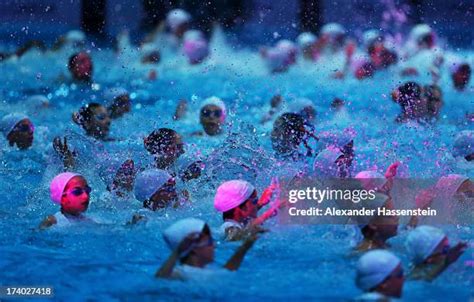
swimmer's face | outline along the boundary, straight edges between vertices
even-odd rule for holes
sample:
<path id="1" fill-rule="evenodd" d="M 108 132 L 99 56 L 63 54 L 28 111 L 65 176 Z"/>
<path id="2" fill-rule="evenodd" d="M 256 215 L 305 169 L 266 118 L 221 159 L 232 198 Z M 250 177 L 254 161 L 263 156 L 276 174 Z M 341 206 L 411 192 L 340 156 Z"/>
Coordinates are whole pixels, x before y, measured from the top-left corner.
<path id="1" fill-rule="evenodd" d="M 86 211 L 88 207 L 89 203 L 90 195 L 89 196 L 91 190 L 86 181 L 83 177 L 79 176 L 75 176 L 68 182 L 63 192 L 61 200 L 61 207 L 63 211 L 69 214 L 73 215 L 77 215 L 82 213 Z"/>
<path id="2" fill-rule="evenodd" d="M 158 209 L 165 208 L 172 202 L 178 199 L 178 197 L 175 186 L 175 180 L 172 178 L 164 185 L 154 193 L 150 199 L 144 202 L 144 207 L 148 208 L 154 211 Z"/>
<path id="3" fill-rule="evenodd" d="M 470 202 L 474 201 L 474 183 L 470 180 L 465 180 L 457 190 L 454 196 L 454 198 L 460 202 Z"/>
<path id="4" fill-rule="evenodd" d="M 404 272 L 400 263 L 389 276 L 379 285 L 375 289 L 375 291 L 380 293 L 388 297 L 394 297 L 398 298 L 401 297 L 405 278 L 404 277 Z"/>
<path id="5" fill-rule="evenodd" d="M 93 109 L 93 113 L 92 117 L 86 126 L 88 131 L 93 134 L 93 136 L 101 138 L 108 136 L 111 122 L 111 120 L 106 108 L 102 106 Z"/>
<path id="6" fill-rule="evenodd" d="M 214 255 L 215 247 L 213 239 L 210 231 L 208 232 L 203 232 L 198 241 L 193 249 L 193 253 L 197 255 L 200 259 L 200 262 L 204 265 L 206 265 L 213 262 L 214 260 Z"/>
<path id="7" fill-rule="evenodd" d="M 256 189 L 252 194 L 247 200 L 234 210 L 234 220 L 235 220 L 242 223 L 243 222 L 245 223 L 252 219 L 256 219 L 258 212 L 258 197 Z"/>
<path id="8" fill-rule="evenodd" d="M 220 107 L 215 105 L 210 104 L 203 107 L 200 112 L 200 122 L 202 125 L 204 130 L 207 134 L 212 136 L 220 134 L 222 131 L 222 127 L 223 117 L 224 113 Z"/>
<path id="9" fill-rule="evenodd" d="M 33 142 L 34 136 L 34 127 L 29 119 L 23 119 L 15 125 L 12 131 L 8 134 L 7 138 L 9 142 L 10 146 L 17 145 L 20 150 L 25 150 L 31 147 Z"/>
<path id="10" fill-rule="evenodd" d="M 82 52 L 70 58 L 69 69 L 74 79 L 80 81 L 90 81 L 92 74 L 93 65 L 90 57 L 87 53 L 83 52 Z"/>
<path id="11" fill-rule="evenodd" d="M 471 74 L 471 69 L 469 65 L 465 64 L 464 64 L 458 68 L 452 75 L 452 80 L 454 85 L 457 90 L 464 90 L 466 86 L 469 82 Z"/>

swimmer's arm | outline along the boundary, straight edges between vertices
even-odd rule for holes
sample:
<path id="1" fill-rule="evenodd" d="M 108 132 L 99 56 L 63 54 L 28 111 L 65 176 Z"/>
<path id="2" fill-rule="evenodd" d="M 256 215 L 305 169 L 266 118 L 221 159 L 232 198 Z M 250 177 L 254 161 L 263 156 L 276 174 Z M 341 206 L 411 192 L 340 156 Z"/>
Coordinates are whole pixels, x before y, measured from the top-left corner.
<path id="1" fill-rule="evenodd" d="M 457 260 L 464 252 L 467 247 L 467 243 L 463 242 L 460 242 L 449 250 L 445 260 L 440 263 L 439 265 L 435 265 L 432 269 L 427 272 L 426 276 L 426 280 L 431 281 L 432 281 L 437 277 L 447 268 L 453 263 L 457 261 Z"/>
<path id="2" fill-rule="evenodd" d="M 175 251 L 171 254 L 167 260 L 159 269 L 155 274 L 155 278 L 170 278 L 172 275 L 174 267 L 179 258 L 179 249 L 175 249 Z"/>
<path id="3" fill-rule="evenodd" d="M 39 229 L 42 230 L 46 229 L 56 224 L 57 222 L 56 218 L 52 215 L 50 215 L 43 220 L 39 226 Z"/>
<path id="4" fill-rule="evenodd" d="M 227 262 L 224 266 L 225 269 L 232 271 L 236 271 L 240 266 L 246 254 L 250 249 L 258 238 L 255 234 L 250 235 L 237 250 L 234 254 Z"/>

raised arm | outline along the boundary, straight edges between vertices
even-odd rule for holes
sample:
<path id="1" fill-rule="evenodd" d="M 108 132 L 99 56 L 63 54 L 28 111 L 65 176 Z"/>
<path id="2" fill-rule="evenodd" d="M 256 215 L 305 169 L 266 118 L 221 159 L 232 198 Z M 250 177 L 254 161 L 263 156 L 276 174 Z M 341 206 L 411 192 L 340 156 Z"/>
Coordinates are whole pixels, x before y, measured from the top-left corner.
<path id="1" fill-rule="evenodd" d="M 227 262 L 224 266 L 224 268 L 229 270 L 232 271 L 236 271 L 240 266 L 246 254 L 250 249 L 258 238 L 256 234 L 252 233 L 243 243 L 236 251 L 233 255 Z"/>

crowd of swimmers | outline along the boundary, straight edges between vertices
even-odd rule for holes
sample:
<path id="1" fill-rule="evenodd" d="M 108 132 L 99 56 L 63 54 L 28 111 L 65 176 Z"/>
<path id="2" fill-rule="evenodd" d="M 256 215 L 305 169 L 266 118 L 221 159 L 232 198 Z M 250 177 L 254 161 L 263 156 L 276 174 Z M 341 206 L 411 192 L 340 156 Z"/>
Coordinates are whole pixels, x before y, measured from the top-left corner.
<path id="1" fill-rule="evenodd" d="M 433 226 L 420 224 L 416 217 L 410 220 L 406 245 L 413 264 L 410 273 L 405 273 L 400 259 L 391 251 L 387 241 L 399 233 L 399 220 L 396 216 L 372 217 L 358 225 L 363 239 L 355 249 L 361 254 L 355 268 L 357 287 L 375 300 L 401 296 L 405 278 L 432 281 L 460 257 L 468 246 L 465 242 L 451 244 L 447 234 Z M 272 73 L 286 72 L 299 58 L 313 65 L 328 57 L 343 54 L 346 64 L 332 75 L 335 82 L 349 76 L 361 80 L 371 77 L 378 71 L 397 64 L 424 51 L 438 48 L 436 33 L 426 23 L 413 28 L 406 43 L 402 46 L 377 30 L 366 31 L 360 46 L 346 34 L 346 30 L 340 24 L 333 23 L 324 25 L 318 37 L 312 33 L 301 33 L 296 42 L 281 40 L 272 47 L 260 48 L 260 54 Z M 312 150 L 309 140 L 320 140 L 314 129 L 316 108 L 309 99 L 296 100 L 285 113 L 281 111 L 282 95 L 276 95 L 270 101 L 270 111 L 262 113 L 261 123 L 272 121 L 271 144 L 277 158 L 282 161 L 294 162 L 313 157 L 312 170 L 304 172 L 327 178 L 354 178 L 359 180 L 362 186 L 377 189 L 377 207 L 395 208 L 390 194 L 393 181 L 397 176 L 398 162 L 391 165 L 384 174 L 374 171 L 353 172 L 354 137 L 344 134 L 336 138 L 321 151 Z M 179 207 L 190 200 L 188 192 L 177 187 L 177 183 L 186 183 L 200 177 L 207 162 L 198 159 L 181 166 L 179 160 L 185 152 L 183 138 L 177 131 L 169 128 L 160 128 L 151 132 L 143 141 L 143 153 L 147 153 L 154 158 L 154 167 L 138 167 L 132 159 L 125 157 L 112 173 L 113 178 L 106 188 L 118 197 L 133 196 L 143 204 L 143 209 L 131 215 L 129 225 L 135 225 L 147 220 L 147 212 L 170 207 Z M 223 268 L 234 272 L 239 268 L 246 254 L 265 231 L 263 224 L 286 205 L 284 196 L 280 196 L 280 182 L 275 178 L 262 193 L 250 182 L 238 179 L 221 182 L 215 193 L 214 202 L 215 211 L 222 215 L 222 225 L 219 230 L 225 240 L 242 242 Z M 468 88 L 472 69 L 468 63 L 458 58 L 444 57 L 440 51 L 437 59 L 431 64 L 432 84 L 423 86 L 414 81 L 404 82 L 391 92 L 392 100 L 401 107 L 400 114 L 393 119 L 397 123 L 412 121 L 423 123 L 436 123 L 443 105 L 443 94 L 439 82 L 440 73 L 448 69 L 455 90 L 463 91 Z M 176 222 L 163 231 L 163 238 L 172 253 L 156 272 L 156 277 L 185 279 L 196 270 L 203 270 L 214 261 L 215 237 L 206 221 L 195 218 L 187 218 Z M 62 162 L 64 171 L 53 178 L 50 184 L 50 198 L 58 208 L 58 213 L 45 218 L 40 225 L 41 229 L 93 220 L 84 215 L 89 207 L 91 190 L 86 177 L 77 172 L 77 150 L 72 150 L 66 137 L 55 137 L 52 143 L 56 155 Z M 185 55 L 190 64 L 199 64 L 212 54 L 205 34 L 190 27 L 191 16 L 183 10 L 177 9 L 169 12 L 165 27 L 161 26 L 140 47 L 141 63 L 146 64 L 159 64 L 161 57 L 156 41 L 164 41 Z M 118 118 L 125 118 L 132 109 L 130 94 L 125 88 L 114 88 L 104 92 L 105 105 L 98 103 L 89 103 L 71 114 L 72 121 L 92 139 L 108 143 L 115 140 L 109 136 L 110 125 Z M 414 203 L 418 208 L 427 208 L 432 201 L 437 189 L 446 192 L 455 200 L 472 198 L 474 184 L 469 177 L 457 174 L 441 176 L 436 185 L 421 192 Z M 1 118 L 0 129 L 10 146 L 24 151 L 34 144 L 35 126 L 29 117 L 21 113 L 11 113 Z M 199 112 L 202 129 L 192 134 L 199 136 L 221 136 L 226 123 L 227 111 L 224 101 L 214 96 L 205 100 Z M 23 46 L 13 53 L 0 54 L 1 61 L 16 60 L 34 47 L 43 51 L 58 51 L 65 47 L 80 49 L 85 43 L 86 36 L 78 30 L 59 38 L 50 50 L 42 42 L 34 41 Z M 72 54 L 66 63 L 72 80 L 79 83 L 91 82 L 93 75 L 93 59 L 88 51 L 81 50 Z M 474 130 L 463 130 L 453 140 L 452 156 L 471 163 L 474 158 Z M 187 102 L 183 100 L 178 103 L 173 119 L 180 120 L 187 110 Z M 403 75 L 415 75 L 422 72 L 413 67 L 402 67 L 397 69 Z M 117 43 L 117 52 L 123 52 L 127 44 L 127 34 L 122 34 Z M 344 100 L 336 98 L 330 107 L 337 111 L 345 107 Z M 48 104 L 48 99 L 43 96 L 32 96 L 35 103 Z"/>

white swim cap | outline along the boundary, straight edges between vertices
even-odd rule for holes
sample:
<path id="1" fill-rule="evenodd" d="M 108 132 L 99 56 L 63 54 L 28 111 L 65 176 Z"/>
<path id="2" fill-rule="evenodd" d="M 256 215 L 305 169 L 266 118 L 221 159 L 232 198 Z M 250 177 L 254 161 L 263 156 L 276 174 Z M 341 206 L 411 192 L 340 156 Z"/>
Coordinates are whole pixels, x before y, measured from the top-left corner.
<path id="1" fill-rule="evenodd" d="M 294 42 L 291 41 L 286 39 L 281 39 L 283 40 L 279 40 L 275 46 L 275 47 L 284 51 L 288 53 L 288 54 L 297 52 L 297 48 Z"/>
<path id="2" fill-rule="evenodd" d="M 136 199 L 142 202 L 150 198 L 164 185 L 172 178 L 170 174 L 167 171 L 153 168 L 143 171 L 137 175 L 135 182 L 134 191 Z"/>
<path id="3" fill-rule="evenodd" d="M 194 218 L 186 218 L 178 221 L 173 224 L 166 229 L 163 233 L 163 237 L 168 246 L 171 250 L 175 250 L 183 240 L 187 237 L 192 234 L 196 234 L 197 235 L 201 233 L 206 225 L 206 223 L 202 220 Z M 186 256 L 189 250 L 183 252 L 180 257 Z"/>
<path id="4" fill-rule="evenodd" d="M 374 288 L 383 282 L 396 268 L 401 263 L 400 259 L 390 252 L 385 250 L 373 250 L 364 254 L 357 263 L 356 270 L 356 284 L 361 290 L 368 291 Z"/>
<path id="5" fill-rule="evenodd" d="M 251 196 L 255 189 L 253 185 L 246 181 L 242 180 L 232 180 L 223 183 L 217 189 L 214 201 L 214 205 L 217 211 L 221 212 L 225 212 L 239 206 Z"/>
<path id="6" fill-rule="evenodd" d="M 417 41 L 425 36 L 430 34 L 434 34 L 434 32 L 430 26 L 426 24 L 418 24 L 411 30 L 410 35 L 409 34 L 411 40 Z"/>
<path id="7" fill-rule="evenodd" d="M 218 97 L 214 96 L 212 96 L 210 97 L 205 99 L 202 104 L 201 107 L 201 108 L 207 105 L 214 105 L 220 108 L 221 108 L 222 112 L 221 118 L 221 122 L 224 122 L 227 115 L 226 107 L 224 101 Z"/>
<path id="8" fill-rule="evenodd" d="M 322 151 L 315 157 L 313 164 L 313 170 L 316 174 L 318 176 L 331 178 L 332 177 L 337 177 L 338 168 L 336 163 L 335 163 L 338 158 L 343 155 L 340 149 L 334 146 L 330 146 Z"/>
<path id="9" fill-rule="evenodd" d="M 338 23 L 327 23 L 329 24 L 325 24 L 321 29 L 321 34 L 323 34 L 331 36 L 344 35 L 346 32 L 345 28 L 340 24 Z"/>
<path id="10" fill-rule="evenodd" d="M 4 135 L 6 138 L 18 123 L 25 119 L 30 119 L 25 114 L 19 113 L 10 113 L 2 118 L 0 121 L 0 130 Z"/>
<path id="11" fill-rule="evenodd" d="M 191 16 L 189 13 L 182 9 L 173 9 L 168 13 L 166 18 L 166 22 L 169 28 L 174 31 L 175 30 L 180 26 L 185 23 L 187 23 L 191 21 Z"/>
<path id="12" fill-rule="evenodd" d="M 317 38 L 313 33 L 309 32 L 303 32 L 305 33 L 301 33 L 297 38 L 297 43 L 300 48 L 304 48 L 309 46 L 315 43 L 317 39 Z"/>
<path id="13" fill-rule="evenodd" d="M 72 43 L 82 43 L 86 40 L 86 36 L 84 32 L 80 30 L 70 30 L 72 31 L 68 31 L 65 36 L 66 41 Z"/>
<path id="14" fill-rule="evenodd" d="M 436 248 L 446 237 L 443 231 L 437 228 L 431 226 L 423 225 L 417 227 L 409 233 L 406 242 L 406 248 L 413 258 L 413 262 L 416 264 L 419 264 L 426 260 L 433 252 Z"/>

